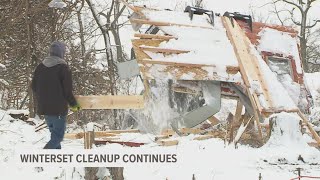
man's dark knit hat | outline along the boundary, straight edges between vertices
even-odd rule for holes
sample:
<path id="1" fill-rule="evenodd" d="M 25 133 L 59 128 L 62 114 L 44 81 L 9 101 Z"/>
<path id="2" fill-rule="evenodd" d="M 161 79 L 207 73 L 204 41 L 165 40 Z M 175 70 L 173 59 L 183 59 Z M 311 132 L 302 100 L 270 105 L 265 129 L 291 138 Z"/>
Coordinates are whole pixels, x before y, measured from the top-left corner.
<path id="1" fill-rule="evenodd" d="M 56 41 L 51 44 L 49 52 L 50 52 L 50 56 L 55 56 L 59 57 L 63 59 L 66 51 L 66 47 L 65 43 L 57 41 Z"/>

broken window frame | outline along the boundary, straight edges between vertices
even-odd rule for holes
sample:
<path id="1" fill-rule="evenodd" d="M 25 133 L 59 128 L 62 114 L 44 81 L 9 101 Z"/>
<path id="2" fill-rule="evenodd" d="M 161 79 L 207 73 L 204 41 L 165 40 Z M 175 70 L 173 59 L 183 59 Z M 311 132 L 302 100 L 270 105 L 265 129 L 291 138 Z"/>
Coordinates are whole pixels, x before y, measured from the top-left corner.
<path id="1" fill-rule="evenodd" d="M 266 60 L 267 64 L 272 72 L 275 72 L 271 69 L 273 68 L 270 68 L 270 61 L 284 61 L 288 62 L 289 69 L 289 73 L 292 80 L 294 81 L 294 76 L 292 62 L 290 58 L 281 57 L 277 56 L 266 56 Z M 277 73 L 276 71 L 275 73 Z"/>

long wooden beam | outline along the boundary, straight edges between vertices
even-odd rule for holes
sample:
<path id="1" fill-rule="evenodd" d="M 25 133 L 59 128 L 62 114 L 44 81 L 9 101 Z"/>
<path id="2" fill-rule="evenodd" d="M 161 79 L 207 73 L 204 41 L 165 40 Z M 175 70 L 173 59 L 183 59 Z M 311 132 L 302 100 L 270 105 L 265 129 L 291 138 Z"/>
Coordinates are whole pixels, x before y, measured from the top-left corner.
<path id="1" fill-rule="evenodd" d="M 157 53 L 172 54 L 176 54 L 187 53 L 191 51 L 185 50 L 172 49 L 162 48 L 152 47 L 140 46 L 139 48 L 145 51 L 147 51 Z"/>
<path id="2" fill-rule="evenodd" d="M 226 17 L 222 17 L 222 20 L 223 24 L 227 31 L 227 35 L 233 46 L 238 62 L 242 78 L 246 86 L 246 89 L 248 93 L 249 98 L 253 107 L 254 113 L 255 122 L 256 122 L 258 128 L 258 132 L 261 140 L 263 140 L 262 131 L 259 119 L 259 112 L 260 101 L 253 96 L 254 92 L 250 90 L 252 85 L 249 79 L 249 77 L 254 80 L 258 78 L 256 72 L 255 74 L 255 69 L 250 61 L 252 61 L 252 56 L 245 45 L 243 34 L 240 32 L 242 31 L 240 27 L 237 23 L 238 22 L 234 21 L 234 26 L 231 22 L 231 20 Z"/>
<path id="3" fill-rule="evenodd" d="M 144 108 L 144 97 L 139 95 L 135 95 L 129 96 L 131 95 L 125 96 L 126 95 L 121 96 L 121 95 L 116 96 L 106 95 L 93 95 L 91 96 L 76 96 L 76 98 L 82 109 L 140 109 Z"/>
<path id="4" fill-rule="evenodd" d="M 182 128 L 178 130 L 180 131 L 178 132 L 181 132 L 183 134 L 199 134 L 203 131 L 201 129 L 197 128 Z M 175 133 L 175 131 L 171 129 L 167 129 L 163 131 L 162 131 L 161 135 L 170 136 L 174 135 Z"/>
<path id="5" fill-rule="evenodd" d="M 144 24 L 152 25 L 157 26 L 175 26 L 190 27 L 194 27 L 206 29 L 213 29 L 212 27 L 202 26 L 190 25 L 186 24 L 172 23 L 168 22 L 154 21 L 143 19 L 139 19 L 131 18 L 129 19 L 131 23 Z"/>
<path id="6" fill-rule="evenodd" d="M 122 133 L 137 133 L 141 132 L 137 129 L 131 129 L 127 130 L 114 130 L 100 131 L 96 131 L 95 130 L 94 135 L 96 138 L 107 137 L 113 137 L 118 135 Z M 81 132 L 77 133 L 66 133 L 64 136 L 64 138 L 69 139 L 80 139 L 84 137 L 84 132 Z"/>
<path id="7" fill-rule="evenodd" d="M 174 62 L 158 60 L 146 59 L 142 60 L 139 60 L 138 63 L 141 64 L 157 64 L 171 66 L 178 66 L 195 67 L 215 67 L 215 65 L 211 65 L 199 64 L 194 64 L 184 63 Z"/>
<path id="8" fill-rule="evenodd" d="M 133 6 L 129 4 L 126 0 L 120 0 L 123 4 L 136 13 L 143 17 L 145 17 L 145 15 L 141 12 L 142 8 L 140 7 Z"/>
<path id="9" fill-rule="evenodd" d="M 85 135 L 85 133 L 83 132 L 79 132 L 81 133 L 66 133 L 64 136 L 65 139 L 80 139 L 84 137 Z M 102 132 L 94 132 L 96 138 L 97 137 L 112 137 L 118 135 L 114 133 Z"/>
<path id="10" fill-rule="evenodd" d="M 134 37 L 137 37 L 143 39 L 157 39 L 164 40 L 179 39 L 173 36 L 164 35 L 148 34 L 134 34 Z"/>
<path id="11" fill-rule="evenodd" d="M 161 140 L 157 141 L 158 144 L 162 146 L 173 146 L 178 145 L 179 141 L 177 140 Z"/>
<path id="12" fill-rule="evenodd" d="M 299 109 L 298 114 L 302 119 L 305 124 L 306 124 L 313 137 L 316 141 L 318 144 L 319 146 L 320 144 L 320 138 L 316 131 L 315 131 L 311 125 L 308 120 L 300 110 Z"/>

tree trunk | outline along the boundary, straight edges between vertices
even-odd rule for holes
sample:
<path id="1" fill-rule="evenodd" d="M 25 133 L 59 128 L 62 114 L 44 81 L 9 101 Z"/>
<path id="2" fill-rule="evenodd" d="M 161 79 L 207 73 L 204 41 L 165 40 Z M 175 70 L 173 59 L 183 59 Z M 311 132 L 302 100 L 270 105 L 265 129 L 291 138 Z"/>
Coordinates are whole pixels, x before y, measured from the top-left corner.
<path id="1" fill-rule="evenodd" d="M 307 13 L 308 12 L 304 12 L 300 15 L 302 15 L 302 19 L 300 28 L 300 42 L 301 54 L 301 58 L 304 71 L 307 72 L 309 71 L 307 59 L 307 47 L 306 30 Z"/>
<path id="2" fill-rule="evenodd" d="M 103 26 L 100 21 L 96 12 L 92 5 L 91 0 L 86 0 L 87 3 L 96 22 L 103 36 L 106 50 L 106 54 L 108 66 L 108 73 L 110 81 L 110 89 L 111 95 L 115 95 L 116 93 L 116 83 L 115 78 L 114 65 L 112 51 L 110 42 L 109 33 Z"/>
<path id="3" fill-rule="evenodd" d="M 78 21 L 79 25 L 80 35 L 79 33 L 80 39 L 81 49 L 82 63 L 84 68 L 86 67 L 87 63 L 87 61 L 85 55 L 86 50 L 85 45 L 84 33 L 84 29 L 82 20 L 81 11 L 84 5 L 84 0 L 82 0 L 81 5 L 82 6 L 78 9 L 77 14 Z"/>
<path id="4" fill-rule="evenodd" d="M 32 73 L 32 58 L 31 54 L 32 46 L 31 48 L 32 42 L 32 21 L 29 12 L 30 5 L 29 0 L 27 0 L 25 1 L 26 5 L 26 15 L 27 41 L 27 72 L 26 76 L 27 80 L 27 92 L 29 95 L 29 102 L 28 106 L 30 115 L 31 118 L 35 117 L 34 107 L 33 92 L 31 86 L 31 81 L 30 81 Z"/>
<path id="5" fill-rule="evenodd" d="M 120 3 L 119 1 L 115 1 L 114 11 L 114 15 L 115 19 L 114 20 L 112 23 L 110 28 L 113 35 L 117 51 L 117 60 L 118 62 L 122 62 L 124 61 L 123 57 L 122 46 L 119 33 L 118 21 L 118 17 L 120 17 L 123 11 L 123 9 L 120 10 Z"/>

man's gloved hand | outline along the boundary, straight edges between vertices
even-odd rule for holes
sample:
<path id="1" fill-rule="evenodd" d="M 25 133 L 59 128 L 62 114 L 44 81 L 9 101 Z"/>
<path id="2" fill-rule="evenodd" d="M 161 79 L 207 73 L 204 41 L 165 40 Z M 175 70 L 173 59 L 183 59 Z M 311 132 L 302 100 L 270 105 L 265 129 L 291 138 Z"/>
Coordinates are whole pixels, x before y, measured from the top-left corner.
<path id="1" fill-rule="evenodd" d="M 81 107 L 78 103 L 75 105 L 70 107 L 70 110 L 74 112 L 76 112 L 80 110 L 81 108 Z"/>

